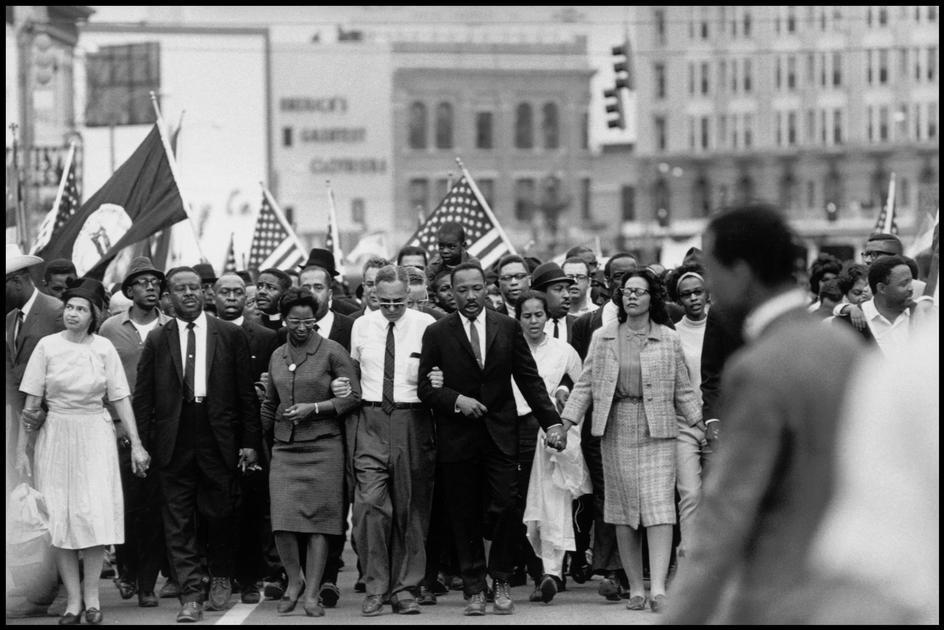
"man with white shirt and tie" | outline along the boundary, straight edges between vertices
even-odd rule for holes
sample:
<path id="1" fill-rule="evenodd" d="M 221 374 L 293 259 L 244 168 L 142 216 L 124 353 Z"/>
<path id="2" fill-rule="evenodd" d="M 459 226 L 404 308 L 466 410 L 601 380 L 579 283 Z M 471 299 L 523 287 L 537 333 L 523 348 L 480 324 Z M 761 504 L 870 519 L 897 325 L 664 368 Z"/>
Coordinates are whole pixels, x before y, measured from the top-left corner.
<path id="1" fill-rule="evenodd" d="M 545 328 L 545 334 L 569 344 L 572 337 L 572 328 L 576 317 L 569 314 L 571 303 L 570 287 L 575 284 L 575 280 L 567 276 L 559 265 L 553 262 L 548 262 L 540 265 L 534 270 L 532 277 L 531 288 L 543 292 L 547 296 L 548 318 Z"/>
<path id="2" fill-rule="evenodd" d="M 434 320 L 431 315 L 407 308 L 409 278 L 406 268 L 389 265 L 377 270 L 375 292 L 378 308 L 355 320 L 351 335 L 351 355 L 359 371 L 364 405 L 354 420 L 353 463 L 355 482 L 353 506 L 353 529 L 358 553 L 363 562 L 366 596 L 362 606 L 364 617 L 382 614 L 384 598 L 389 597 L 395 613 L 416 614 L 420 612 L 415 593 L 426 571 L 425 543 L 432 504 L 435 456 L 434 426 L 430 410 L 418 397 L 417 384 L 423 333 Z"/>
<path id="3" fill-rule="evenodd" d="M 485 273 L 477 263 L 461 263 L 452 270 L 452 284 L 458 311 L 428 326 L 423 336 L 418 385 L 419 398 L 431 406 L 436 417 L 436 442 L 439 476 L 455 543 L 468 603 L 464 614 L 472 616 L 485 615 L 486 571 L 494 578 L 494 614 L 511 614 L 514 610 L 509 580 L 514 568 L 514 551 L 522 515 L 516 510 L 518 427 L 516 406 L 511 384 L 513 378 L 547 436 L 547 444 L 560 450 L 567 444 L 560 418 L 550 401 L 518 321 L 485 307 L 486 293 Z M 437 367 L 442 371 L 443 387 L 434 389 L 428 375 Z M 482 538 L 492 540 L 487 564 Z"/>

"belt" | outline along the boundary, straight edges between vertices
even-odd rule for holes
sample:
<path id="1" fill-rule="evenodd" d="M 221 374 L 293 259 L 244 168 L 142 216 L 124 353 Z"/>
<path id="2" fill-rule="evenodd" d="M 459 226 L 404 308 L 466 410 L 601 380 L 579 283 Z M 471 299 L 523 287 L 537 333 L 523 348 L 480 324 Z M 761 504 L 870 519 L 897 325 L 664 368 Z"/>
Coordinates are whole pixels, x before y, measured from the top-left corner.
<path id="1" fill-rule="evenodd" d="M 394 408 L 399 410 L 408 409 L 426 409 L 425 403 L 420 402 L 415 403 L 394 403 Z M 374 401 L 362 401 L 364 406 L 371 407 L 383 407 L 383 403 Z"/>
<path id="2" fill-rule="evenodd" d="M 196 397 L 195 397 L 191 400 L 186 400 L 185 398 L 184 402 L 191 404 L 202 404 L 206 401 L 206 397 L 204 396 L 198 396 Z"/>
<path id="3" fill-rule="evenodd" d="M 639 403 L 643 401 L 643 396 L 624 396 L 626 397 L 617 398 L 616 401 L 619 402 L 624 402 L 622 401 Z"/>

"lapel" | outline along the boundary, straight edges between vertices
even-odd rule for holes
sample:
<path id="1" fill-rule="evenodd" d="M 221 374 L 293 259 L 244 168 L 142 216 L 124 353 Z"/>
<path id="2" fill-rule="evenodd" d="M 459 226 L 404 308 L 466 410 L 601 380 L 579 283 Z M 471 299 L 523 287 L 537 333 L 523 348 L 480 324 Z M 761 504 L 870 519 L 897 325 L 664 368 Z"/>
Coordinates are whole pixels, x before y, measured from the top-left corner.
<path id="1" fill-rule="evenodd" d="M 307 345 L 306 353 L 296 365 L 296 369 L 309 359 L 309 357 L 315 355 L 318 351 L 323 342 L 324 338 L 319 334 L 314 333 Z M 287 338 L 282 348 L 281 356 L 283 361 L 287 367 L 293 363 L 292 356 L 289 350 L 290 342 Z"/>
<path id="2" fill-rule="evenodd" d="M 465 331 L 463 322 L 458 312 L 451 314 L 452 320 L 450 323 L 455 329 L 455 333 L 459 341 L 459 345 L 466 351 L 474 364 L 478 367 L 478 364 L 471 346 L 468 336 Z M 486 323 L 486 333 L 488 333 L 489 326 Z"/>
<path id="3" fill-rule="evenodd" d="M 210 377 L 212 371 L 213 359 L 217 344 L 217 337 L 219 333 L 219 327 L 214 317 L 205 316 L 207 324 L 207 341 L 205 369 L 206 375 L 207 387 L 209 387 Z"/>
<path id="4" fill-rule="evenodd" d="M 604 362 L 604 373 L 608 375 L 612 372 L 616 374 L 619 368 L 618 347 L 618 341 L 617 337 L 618 331 L 618 326 L 611 325 L 604 328 L 600 335 L 600 349 L 603 353 L 602 358 Z"/>
<path id="5" fill-rule="evenodd" d="M 169 321 L 164 327 L 165 331 L 164 339 L 166 340 L 171 357 L 180 383 L 184 381 L 182 357 L 179 342 L 179 321 L 175 318 Z"/>
<path id="6" fill-rule="evenodd" d="M 16 311 L 19 309 L 15 309 L 7 315 L 6 322 L 6 330 L 7 356 L 11 358 L 11 362 L 15 362 L 16 358 L 16 349 L 13 342 L 13 335 L 16 319 Z"/>
<path id="7" fill-rule="evenodd" d="M 497 337 L 499 324 L 495 315 L 487 310 L 482 310 L 486 315 L 485 321 L 486 327 L 486 333 L 485 354 L 483 363 L 487 365 L 489 359 L 492 355 L 491 349 Z"/>

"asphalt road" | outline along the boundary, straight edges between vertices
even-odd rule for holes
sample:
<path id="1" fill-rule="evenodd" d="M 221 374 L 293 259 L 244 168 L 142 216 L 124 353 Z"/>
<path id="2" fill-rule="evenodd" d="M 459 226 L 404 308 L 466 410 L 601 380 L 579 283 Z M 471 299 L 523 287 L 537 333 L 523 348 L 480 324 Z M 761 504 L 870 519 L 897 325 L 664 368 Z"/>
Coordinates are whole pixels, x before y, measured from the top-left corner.
<path id="1" fill-rule="evenodd" d="M 346 564 L 339 577 L 341 598 L 336 608 L 327 610 L 324 618 L 310 618 L 305 615 L 300 602 L 294 612 L 286 616 L 277 616 L 275 601 L 263 601 L 257 605 L 242 604 L 235 594 L 231 600 L 231 608 L 222 612 L 205 612 L 201 624 L 266 625 L 336 624 L 341 625 L 508 625 L 512 624 L 567 625 L 649 625 L 658 623 L 661 616 L 650 611 L 630 611 L 625 608 L 625 600 L 610 603 L 596 593 L 600 577 L 581 585 L 569 580 L 566 591 L 559 593 L 550 604 L 528 602 L 528 597 L 533 589 L 532 585 L 513 587 L 512 593 L 516 608 L 513 615 L 493 615 L 489 603 L 485 617 L 464 617 L 463 612 L 465 604 L 461 592 L 453 591 L 440 597 L 437 606 L 423 606 L 419 615 L 396 615 L 388 605 L 383 615 L 369 618 L 361 616 L 360 609 L 364 596 L 354 592 L 355 571 L 353 553 L 347 546 L 344 559 Z M 112 580 L 102 580 L 101 597 L 104 620 L 102 625 L 175 625 L 179 605 L 175 599 L 161 599 L 158 608 L 138 608 L 136 597 L 122 601 Z M 46 618 L 6 619 L 7 625 L 18 626 L 55 624 L 55 618 Z M 158 586 L 163 585 L 163 578 L 159 578 Z"/>

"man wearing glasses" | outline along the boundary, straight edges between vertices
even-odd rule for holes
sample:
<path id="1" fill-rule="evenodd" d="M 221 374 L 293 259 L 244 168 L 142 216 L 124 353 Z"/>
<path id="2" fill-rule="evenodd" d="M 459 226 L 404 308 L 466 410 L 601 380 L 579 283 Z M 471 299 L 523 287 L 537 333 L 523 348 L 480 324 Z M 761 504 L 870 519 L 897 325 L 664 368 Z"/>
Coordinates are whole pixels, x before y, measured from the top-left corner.
<path id="1" fill-rule="evenodd" d="M 525 262 L 521 255 L 509 254 L 500 259 L 498 268 L 499 280 L 499 289 L 503 302 L 502 306 L 496 309 L 500 313 L 513 317 L 515 313 L 515 305 L 522 292 L 530 288 L 531 280 L 531 275 Z"/>
<path id="2" fill-rule="evenodd" d="M 579 257 L 574 256 L 566 259 L 562 266 L 563 271 L 565 276 L 574 281 L 570 288 L 571 301 L 569 313 L 574 316 L 579 316 L 596 310 L 600 307 L 590 300 L 590 268 L 586 261 Z"/>
<path id="3" fill-rule="evenodd" d="M 415 594 L 426 571 L 425 543 L 432 505 L 433 473 L 435 462 L 434 427 L 431 413 L 418 397 L 418 373 L 423 334 L 434 319 L 429 315 L 407 307 L 409 276 L 406 268 L 387 265 L 377 271 L 374 297 L 379 309 L 367 313 L 355 321 L 351 337 L 351 355 L 361 376 L 363 406 L 354 419 L 353 464 L 355 483 L 353 506 L 353 531 L 359 556 L 363 559 L 366 596 L 361 608 L 364 616 L 382 615 L 385 598 L 389 598 L 396 614 L 417 614 L 421 612 Z"/>

